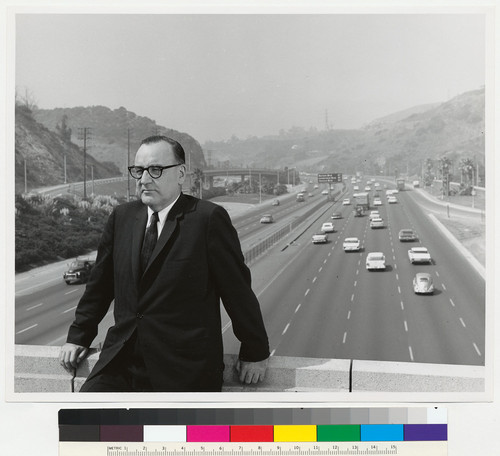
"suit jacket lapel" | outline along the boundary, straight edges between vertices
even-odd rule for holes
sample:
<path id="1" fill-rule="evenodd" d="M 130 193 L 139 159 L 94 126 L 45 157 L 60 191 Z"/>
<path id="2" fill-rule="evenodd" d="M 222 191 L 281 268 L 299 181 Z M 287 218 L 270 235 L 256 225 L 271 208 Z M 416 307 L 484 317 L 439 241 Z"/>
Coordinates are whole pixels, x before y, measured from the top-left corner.
<path id="1" fill-rule="evenodd" d="M 164 225 L 157 243 L 152 253 L 149 263 L 144 272 L 145 275 L 151 265 L 159 254 L 165 247 L 172 235 L 177 225 L 179 219 L 184 213 L 185 200 L 182 193 L 179 198 L 169 212 L 165 221 Z"/>
<path id="2" fill-rule="evenodd" d="M 132 247 L 132 266 L 133 276 L 135 283 L 139 283 L 141 277 L 140 266 L 140 255 L 148 217 L 147 206 L 144 205 L 139 211 L 136 216 L 133 228 Z"/>

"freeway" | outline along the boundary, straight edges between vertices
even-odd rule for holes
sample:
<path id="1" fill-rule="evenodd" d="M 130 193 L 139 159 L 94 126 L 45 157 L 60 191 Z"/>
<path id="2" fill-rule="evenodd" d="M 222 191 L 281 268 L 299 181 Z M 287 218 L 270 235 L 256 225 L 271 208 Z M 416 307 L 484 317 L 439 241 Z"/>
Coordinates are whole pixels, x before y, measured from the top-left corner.
<path id="1" fill-rule="evenodd" d="M 368 217 L 354 218 L 352 206 L 324 205 L 325 215 L 312 217 L 310 222 L 291 238 L 285 239 L 252 266 L 254 288 L 259 297 L 270 339 L 272 353 L 277 355 L 455 364 L 485 365 L 485 283 L 483 278 L 435 225 L 428 214 L 437 210 L 431 202 L 419 197 L 418 192 L 399 192 L 397 204 L 388 204 L 383 196 L 383 206 L 378 208 L 385 222 L 385 229 L 369 229 Z M 16 295 L 16 344 L 59 345 L 63 342 L 77 302 L 85 287 L 81 285 L 67 287 L 61 279 Z M 271 227 L 258 223 L 262 212 L 272 212 L 277 224 L 293 217 L 306 206 L 292 198 L 284 198 L 279 206 L 266 206 L 236 218 L 234 222 L 243 244 L 251 243 Z M 333 210 L 342 212 L 343 218 L 335 221 L 336 232 L 330 235 L 330 243 L 323 245 L 313 245 L 310 238 L 330 216 Z M 414 295 L 411 280 L 417 271 L 431 272 L 437 291 L 431 296 Z M 413 265 L 408 261 L 407 250 L 413 245 L 422 245 L 428 248 L 433 258 L 431 265 Z M 369 251 L 383 251 L 387 260 L 387 269 L 380 272 L 370 272 L 365 269 L 365 258 Z M 228 319 L 223 316 L 225 352 L 237 353 L 239 346 L 232 333 Z M 362 245 L 362 251 L 346 253 L 342 248 L 342 239 L 353 236 L 360 237 Z M 418 235 L 418 241 L 404 244 L 398 240 L 398 231 L 403 228 L 413 228 Z M 104 329 L 113 319 L 109 312 L 96 343 L 102 342 Z M 317 197 L 310 197 L 305 204 L 312 205 Z"/>
<path id="2" fill-rule="evenodd" d="M 344 218 L 336 221 L 336 232 L 330 236 L 330 243 L 323 245 L 313 245 L 310 240 L 312 235 L 328 217 L 319 220 L 285 251 L 277 250 L 270 256 L 281 257 L 282 268 L 262 290 L 259 295 L 273 355 L 357 359 L 430 363 L 484 365 L 485 355 L 485 283 L 483 278 L 463 257 L 429 219 L 425 207 L 417 206 L 409 191 L 398 195 L 399 204 L 383 204 L 379 209 L 387 228 L 374 230 L 369 228 L 368 217 L 354 218 L 350 207 L 342 208 Z M 414 295 L 411 281 L 417 271 L 431 272 L 436 288 L 434 295 Z M 434 260 L 431 265 L 411 265 L 406 252 L 413 245 L 422 245 L 428 248 Z M 370 272 L 365 269 L 366 254 L 371 251 L 383 251 L 388 264 L 385 271 Z M 360 237 L 363 247 L 361 252 L 344 252 L 342 248 L 343 238 L 353 236 Z M 417 242 L 403 243 L 398 240 L 398 231 L 403 228 L 413 228 L 420 238 Z M 225 342 L 228 352 L 237 353 L 237 344 L 227 330 Z"/>

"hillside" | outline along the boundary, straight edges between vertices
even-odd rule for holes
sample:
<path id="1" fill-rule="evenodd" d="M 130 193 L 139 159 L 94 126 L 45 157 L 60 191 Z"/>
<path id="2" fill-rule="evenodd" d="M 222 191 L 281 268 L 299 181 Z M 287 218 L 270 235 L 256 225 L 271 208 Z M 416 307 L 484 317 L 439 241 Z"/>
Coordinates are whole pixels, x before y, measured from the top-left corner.
<path id="1" fill-rule="evenodd" d="M 113 110 L 103 106 L 93 106 L 89 107 L 82 107 L 46 109 L 38 109 L 34 111 L 34 118 L 52 131 L 57 131 L 57 126 L 61 124 L 63 117 L 71 131 L 71 141 L 77 144 L 83 143 L 78 138 L 78 129 L 86 127 L 91 129 L 91 146 L 94 157 L 99 160 L 112 162 L 124 173 L 127 165 L 127 152 L 129 145 L 128 133 L 130 137 L 130 160 L 132 161 L 142 139 L 153 134 L 164 134 L 180 142 L 186 153 L 186 160 L 191 159 L 191 169 L 205 167 L 205 161 L 200 144 L 190 135 L 157 125 L 155 121 L 145 117 L 138 116 L 134 113 L 127 110 L 123 107 Z"/>
<path id="2" fill-rule="evenodd" d="M 461 158 L 475 159 L 479 166 L 479 174 L 484 176 L 485 143 L 484 139 L 485 117 L 485 89 L 480 89 L 462 94 L 444 103 L 419 106 L 371 122 L 365 128 L 357 130 L 343 130 L 317 131 L 313 129 L 307 130 L 295 127 L 274 137 L 241 139 L 236 138 L 223 142 L 207 142 L 203 147 L 212 150 L 213 162 L 216 157 L 243 165 L 255 163 L 267 166 L 299 166 L 302 171 L 317 172 L 321 171 L 351 173 L 361 171 L 367 174 L 378 174 L 382 172 L 391 175 L 399 171 L 419 175 L 425 160 L 429 158 L 435 161 L 444 156 L 457 164 Z"/>
<path id="3" fill-rule="evenodd" d="M 28 191 L 34 188 L 60 184 L 64 182 L 64 157 L 66 157 L 66 168 L 67 182 L 83 181 L 83 154 L 80 147 L 48 129 L 34 119 L 31 110 L 23 106 L 16 106 L 15 117 L 15 190 L 17 194 L 25 191 L 25 162 L 26 164 L 26 179 L 28 186 Z M 111 163 L 99 163 L 92 155 L 92 150 L 86 157 L 87 167 L 87 175 L 90 180 L 92 165 L 95 179 L 115 176 L 119 175 L 119 170 Z"/>

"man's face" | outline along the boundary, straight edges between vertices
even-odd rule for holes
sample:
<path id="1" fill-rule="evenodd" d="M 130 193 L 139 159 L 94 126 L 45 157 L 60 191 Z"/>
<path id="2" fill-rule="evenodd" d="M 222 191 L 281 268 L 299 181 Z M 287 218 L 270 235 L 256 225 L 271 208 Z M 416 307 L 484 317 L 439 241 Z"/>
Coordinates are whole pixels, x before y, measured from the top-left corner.
<path id="1" fill-rule="evenodd" d="M 181 165 L 167 169 L 164 169 L 161 176 L 154 180 L 145 169 L 141 178 L 137 180 L 136 187 L 137 195 L 141 198 L 142 202 L 155 211 L 160 211 L 173 202 L 180 192 L 180 187 L 184 181 L 185 177 L 185 165 Z M 157 143 L 141 145 L 135 157 L 135 166 L 146 168 L 153 165 L 162 166 L 172 165 L 177 163 L 171 145 L 163 141 Z"/>

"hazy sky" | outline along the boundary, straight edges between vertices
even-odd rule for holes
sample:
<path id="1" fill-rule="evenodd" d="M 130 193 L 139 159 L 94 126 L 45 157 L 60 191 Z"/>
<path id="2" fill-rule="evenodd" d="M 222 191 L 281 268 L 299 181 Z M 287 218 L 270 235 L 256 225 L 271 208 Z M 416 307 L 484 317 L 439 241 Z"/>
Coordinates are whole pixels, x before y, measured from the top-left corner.
<path id="1" fill-rule="evenodd" d="M 17 14 L 16 22 L 16 87 L 23 92 L 26 87 L 32 92 L 40 108 L 104 105 L 112 109 L 122 106 L 138 115 L 152 118 L 161 125 L 191 134 L 199 141 L 226 139 L 234 134 L 241 138 L 274 134 L 293 126 L 325 128 L 325 111 L 333 128 L 357 128 L 374 119 L 420 104 L 444 101 L 462 92 L 477 89 L 485 84 L 485 17 L 478 14 L 328 14 L 262 15 L 116 14 Z"/>

